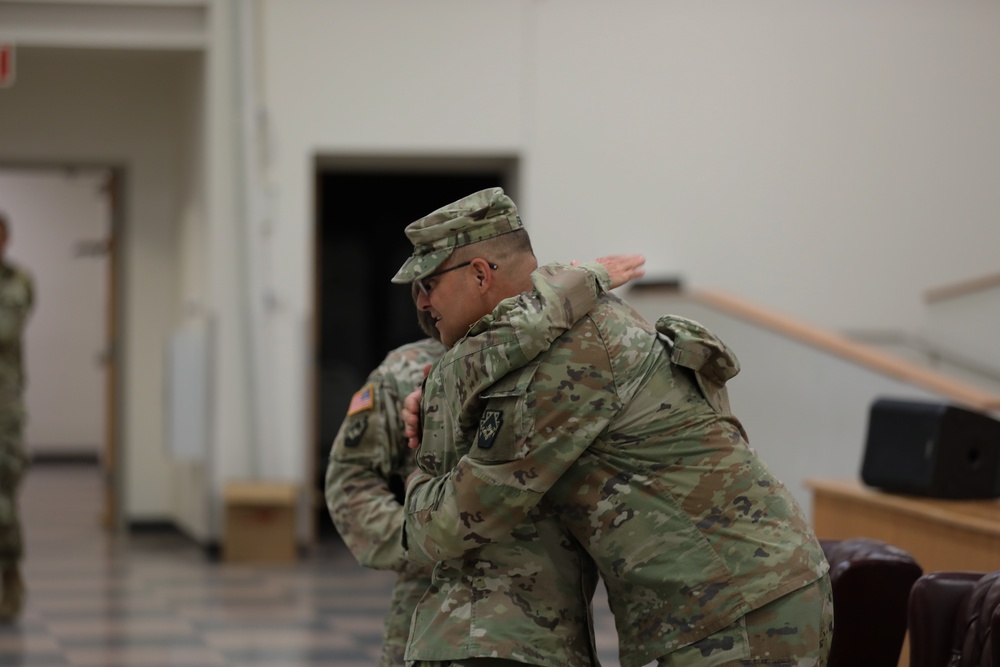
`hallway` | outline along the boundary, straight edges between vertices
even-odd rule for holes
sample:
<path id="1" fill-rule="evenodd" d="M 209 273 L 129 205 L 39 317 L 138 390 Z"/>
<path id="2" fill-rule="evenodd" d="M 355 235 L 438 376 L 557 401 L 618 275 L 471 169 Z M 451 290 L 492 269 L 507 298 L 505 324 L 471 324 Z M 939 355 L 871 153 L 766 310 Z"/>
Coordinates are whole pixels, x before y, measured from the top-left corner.
<path id="1" fill-rule="evenodd" d="M 0 629 L 0 666 L 163 667 L 370 667 L 378 663 L 382 621 L 394 575 L 359 567 L 340 542 L 329 544 L 293 566 L 248 566 L 210 562 L 196 545 L 179 535 L 139 534 L 110 539 L 99 529 L 100 481 L 97 467 L 84 465 L 33 465 L 20 495 L 26 542 L 25 576 L 29 595 L 19 623 Z M 618 667 L 613 625 L 602 587 L 594 604 L 598 614 L 597 641 L 604 667 Z"/>

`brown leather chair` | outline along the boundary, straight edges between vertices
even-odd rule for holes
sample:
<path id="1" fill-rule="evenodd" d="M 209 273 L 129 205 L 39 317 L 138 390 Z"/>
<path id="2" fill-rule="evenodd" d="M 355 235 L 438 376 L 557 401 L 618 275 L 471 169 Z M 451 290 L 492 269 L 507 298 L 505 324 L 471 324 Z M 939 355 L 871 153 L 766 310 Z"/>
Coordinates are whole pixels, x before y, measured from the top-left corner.
<path id="1" fill-rule="evenodd" d="M 909 603 L 910 641 L 910 667 L 1000 667 L 1000 573 L 942 571 L 923 575 L 914 585 Z"/>
<path id="2" fill-rule="evenodd" d="M 912 585 L 922 574 L 922 569 L 915 559 L 904 550 L 877 540 L 861 537 L 841 540 L 820 540 L 829 563 L 834 607 L 834 631 L 828 667 L 897 667 L 907 627 L 907 606 Z"/>

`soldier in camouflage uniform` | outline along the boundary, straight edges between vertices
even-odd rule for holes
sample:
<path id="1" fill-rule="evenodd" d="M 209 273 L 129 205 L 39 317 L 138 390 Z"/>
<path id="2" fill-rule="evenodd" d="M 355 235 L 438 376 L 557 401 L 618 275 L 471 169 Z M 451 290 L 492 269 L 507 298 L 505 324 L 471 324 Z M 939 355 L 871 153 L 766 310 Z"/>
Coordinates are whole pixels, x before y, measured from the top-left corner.
<path id="1" fill-rule="evenodd" d="M 10 622 L 20 614 L 26 589 L 19 569 L 23 554 L 23 540 L 17 502 L 17 494 L 28 462 L 22 441 L 23 427 L 26 415 L 23 398 L 24 378 L 22 347 L 22 334 L 33 305 L 33 284 L 29 274 L 5 259 L 9 230 L 7 219 L 0 212 L 0 580 L 3 590 L 0 606 L 0 622 Z"/>
<path id="2" fill-rule="evenodd" d="M 406 658 L 411 665 L 449 664 L 453 666 L 538 665 L 558 667 L 596 664 L 590 603 L 596 583 L 594 565 L 578 543 L 549 508 L 538 508 L 513 528 L 513 540 L 486 546 L 476 552 L 476 557 L 437 563 L 431 588 L 419 604 L 412 625 Z M 556 338 L 589 309 L 599 293 L 639 274 L 633 272 L 636 262 L 605 257 L 606 267 L 599 264 L 540 270 L 525 280 L 508 303 L 511 314 Z M 453 466 L 462 452 L 421 450 L 419 465 L 425 469 L 445 472 Z M 494 272 L 514 269 L 509 263 L 522 248 L 498 248 L 491 264 Z M 426 272 L 420 284 L 423 290 L 435 289 L 443 275 Z M 456 341 L 455 333 L 439 320 L 436 325 L 446 344 Z M 519 341 L 508 337 L 510 354 L 516 357 Z M 469 367 L 466 372 L 487 375 L 491 369 Z M 573 274 L 589 276 L 584 282 L 574 279 Z M 532 349 L 534 342 L 525 340 L 526 351 Z M 468 264 L 455 264 L 451 270 L 463 269 Z M 515 211 L 509 224 L 518 224 Z M 614 279 L 607 269 L 615 270 Z"/>
<path id="3" fill-rule="evenodd" d="M 422 383 L 425 370 L 445 352 L 428 312 L 418 311 L 419 326 L 431 337 L 396 349 L 370 374 L 364 386 L 353 397 L 346 417 L 333 443 L 326 475 L 325 494 L 330 514 L 342 537 L 361 565 L 374 568 L 399 572 L 384 628 L 382 667 L 404 664 L 404 653 L 412 615 L 418 601 L 431 585 L 431 567 L 407 561 L 402 547 L 401 534 L 403 509 L 393 492 L 390 480 L 403 480 L 416 469 L 413 450 L 407 447 L 403 424 L 399 413 L 403 399 Z M 553 337 L 570 326 L 563 318 L 566 312 L 583 314 L 594 305 L 597 293 L 593 274 L 585 270 L 557 268 L 539 279 L 539 287 L 530 312 L 522 310 L 523 319 L 534 327 L 559 327 Z"/>
<path id="4" fill-rule="evenodd" d="M 542 511 L 557 517 L 594 559 L 606 584 L 618 631 L 622 667 L 637 667 L 654 660 L 660 665 L 825 665 L 832 631 L 832 601 L 825 557 L 799 506 L 748 445 L 742 426 L 730 411 L 724 383 L 740 369 L 734 354 L 717 338 L 695 322 L 667 315 L 653 326 L 613 295 L 601 295 L 595 308 L 559 338 L 518 326 L 505 308 L 532 269 L 533 257 L 508 260 L 505 266 L 523 277 L 500 276 L 492 260 L 499 239 L 525 233 L 509 223 L 514 205 L 498 188 L 473 194 L 406 227 L 416 251 L 394 280 L 417 281 L 464 264 L 471 270 L 437 282 L 417 305 L 436 317 L 443 342 L 453 345 L 426 379 L 423 400 L 423 442 L 417 456 L 422 468 L 431 451 L 456 451 L 460 457 L 444 473 L 431 466 L 408 482 L 404 531 L 409 557 L 419 562 L 441 562 L 456 570 L 481 560 L 483 551 L 514 540 L 525 518 Z"/>
<path id="5" fill-rule="evenodd" d="M 331 517 L 345 543 L 361 565 L 377 569 L 393 570 L 398 573 L 384 627 L 381 667 L 402 667 L 411 617 L 417 602 L 430 585 L 430 566 L 413 563 L 406 559 L 401 545 L 402 505 L 393 490 L 394 483 L 400 484 L 416 467 L 412 450 L 407 447 L 400 412 L 402 400 L 423 382 L 425 369 L 442 355 L 446 348 L 436 339 L 437 333 L 427 313 L 418 312 L 418 320 L 422 330 L 431 337 L 402 346 L 390 352 L 383 361 L 368 377 L 365 384 L 352 398 L 347 414 L 332 445 L 325 479 L 325 497 Z"/>

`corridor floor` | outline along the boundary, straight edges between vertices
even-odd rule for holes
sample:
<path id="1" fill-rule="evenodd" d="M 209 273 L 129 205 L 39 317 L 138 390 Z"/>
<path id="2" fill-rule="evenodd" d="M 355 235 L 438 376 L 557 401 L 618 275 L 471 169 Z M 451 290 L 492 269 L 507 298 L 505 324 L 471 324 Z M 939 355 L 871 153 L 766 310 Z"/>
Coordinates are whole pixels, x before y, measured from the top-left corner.
<path id="1" fill-rule="evenodd" d="M 0 628 L 0 665 L 115 667 L 370 667 L 378 664 L 382 625 L 394 574 L 361 568 L 336 539 L 292 566 L 248 566 L 213 562 L 193 543 L 180 535 L 134 535 L 111 538 L 99 526 L 101 491 L 98 468 L 85 465 L 34 465 L 29 471 L 20 498 L 26 538 L 25 577 L 29 594 L 24 611 L 17 624 Z M 597 641 L 603 667 L 619 667 L 613 625 L 601 586 L 594 605 L 597 616 Z"/>

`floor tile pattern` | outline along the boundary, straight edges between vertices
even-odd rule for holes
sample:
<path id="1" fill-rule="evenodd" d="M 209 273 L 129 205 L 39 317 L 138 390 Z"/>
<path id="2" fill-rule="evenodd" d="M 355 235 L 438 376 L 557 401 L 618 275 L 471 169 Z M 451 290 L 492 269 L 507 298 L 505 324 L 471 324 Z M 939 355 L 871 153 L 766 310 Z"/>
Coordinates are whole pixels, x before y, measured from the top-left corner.
<path id="1" fill-rule="evenodd" d="M 213 562 L 194 543 L 177 534 L 140 534 L 110 538 L 100 527 L 100 472 L 88 465 L 36 465 L 30 469 L 21 497 L 26 543 L 25 576 L 29 592 L 23 615 L 15 625 L 0 628 L 0 667 L 15 665 L 38 667 L 369 667 L 378 663 L 383 619 L 394 574 L 360 568 L 338 540 L 329 540 L 293 566 L 251 566 Z M 604 667 L 618 667 L 613 623 L 601 590 L 595 602 L 598 647 Z"/>

